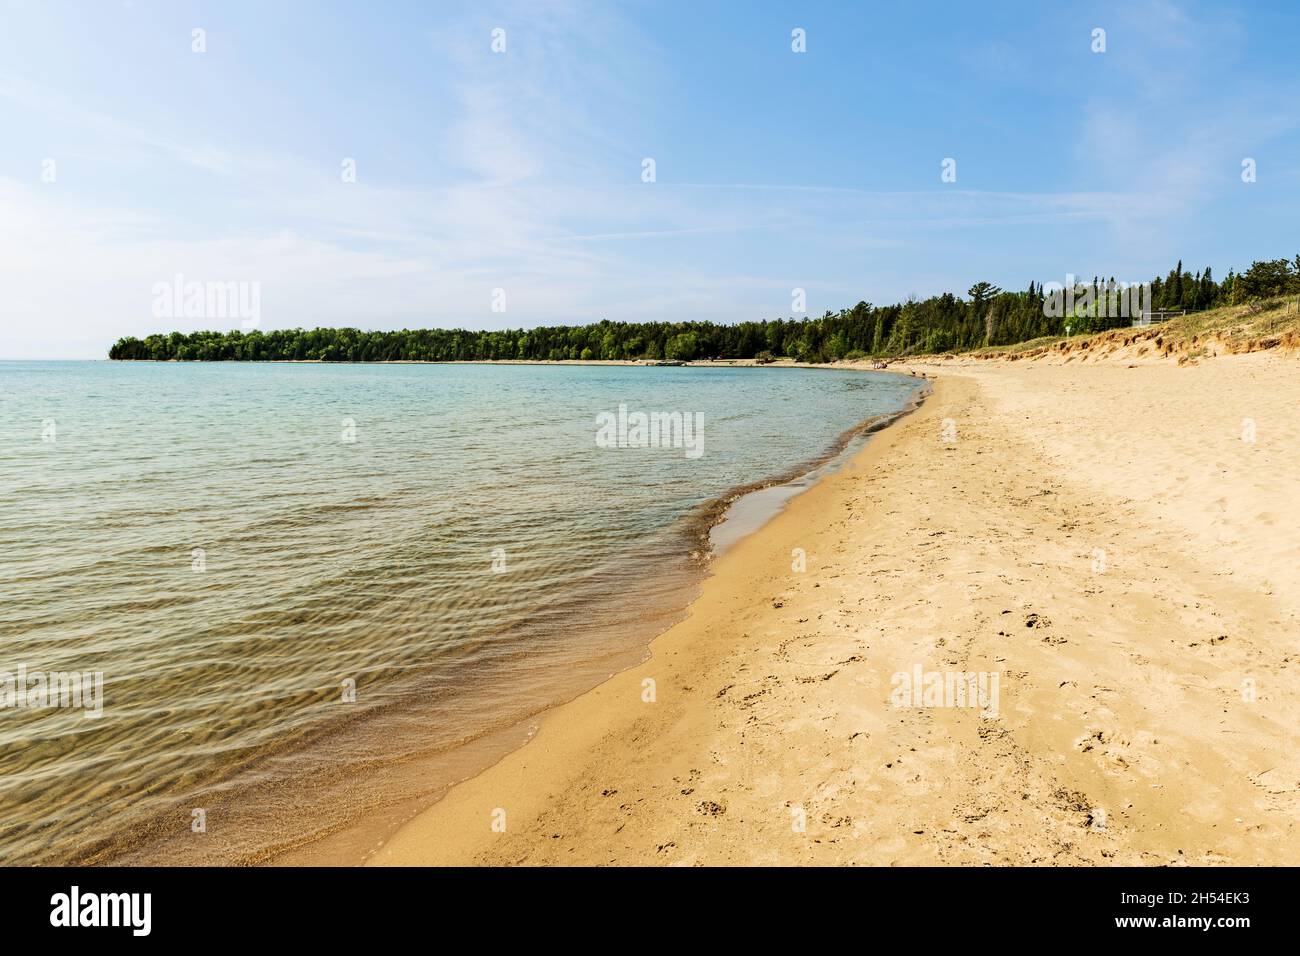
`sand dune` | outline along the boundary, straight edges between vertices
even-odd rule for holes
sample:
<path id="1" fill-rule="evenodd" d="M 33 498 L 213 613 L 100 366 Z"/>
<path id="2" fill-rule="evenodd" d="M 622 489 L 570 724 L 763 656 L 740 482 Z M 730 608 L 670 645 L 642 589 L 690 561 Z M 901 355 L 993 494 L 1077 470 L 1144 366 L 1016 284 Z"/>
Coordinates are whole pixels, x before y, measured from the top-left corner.
<path id="1" fill-rule="evenodd" d="M 372 864 L 1293 864 L 1300 853 L 1300 621 L 1300 536 L 1300 429 L 1293 411 L 1300 396 L 1297 360 L 1257 352 L 1181 367 L 1174 363 L 947 362 L 924 369 L 938 380 L 923 408 L 875 438 L 848 467 L 792 501 L 785 512 L 723 556 L 688 618 L 655 641 L 650 660 L 547 715 L 534 740 L 415 818 L 369 857 Z M 925 670 L 997 673 L 998 716 L 969 707 L 896 707 L 891 700 L 893 674 Z M 806 552 L 806 571 L 792 570 L 797 548 Z"/>

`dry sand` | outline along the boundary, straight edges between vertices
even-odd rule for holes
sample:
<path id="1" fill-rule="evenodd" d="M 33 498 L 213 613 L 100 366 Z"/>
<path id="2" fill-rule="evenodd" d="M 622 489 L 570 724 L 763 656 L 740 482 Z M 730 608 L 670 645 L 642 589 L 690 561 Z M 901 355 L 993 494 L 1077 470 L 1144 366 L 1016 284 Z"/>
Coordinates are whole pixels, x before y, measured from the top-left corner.
<path id="1" fill-rule="evenodd" d="M 1256 352 L 1181 368 L 1171 361 L 940 363 L 934 393 L 919 411 L 879 435 L 846 468 L 794 499 L 783 513 L 720 558 L 688 618 L 654 641 L 649 660 L 546 715 L 536 738 L 416 817 L 370 856 L 371 864 L 1294 864 L 1300 860 L 1300 551 L 1295 526 L 1300 507 L 1300 360 Z M 999 715 L 991 719 L 968 707 L 893 707 L 891 676 L 919 665 L 926 670 L 999 673 Z M 806 571 L 792 570 L 794 548 L 806 551 Z"/>

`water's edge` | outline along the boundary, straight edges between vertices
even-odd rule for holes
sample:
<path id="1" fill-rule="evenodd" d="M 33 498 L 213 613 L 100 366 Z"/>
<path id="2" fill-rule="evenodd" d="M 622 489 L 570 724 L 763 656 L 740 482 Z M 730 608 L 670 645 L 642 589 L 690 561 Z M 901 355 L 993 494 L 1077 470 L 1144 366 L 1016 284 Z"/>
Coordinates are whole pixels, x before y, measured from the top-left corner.
<path id="1" fill-rule="evenodd" d="M 498 656 L 459 668 L 455 685 L 426 679 L 435 672 L 417 661 L 389 682 L 389 699 L 315 724 L 287 739 L 249 748 L 219 773 L 201 777 L 201 764 L 181 799 L 161 801 L 115 826 L 85 833 L 68 848 L 63 864 L 89 865 L 355 865 L 364 862 L 411 818 L 428 809 L 459 783 L 479 775 L 531 740 L 545 716 L 649 658 L 653 641 L 687 617 L 713 572 L 712 559 L 768 523 L 792 498 L 842 467 L 879 431 L 921 405 L 931 384 L 921 375 L 856 368 L 826 370 L 868 373 L 862 385 L 879 376 L 891 394 L 887 402 L 866 402 L 878 412 L 831 437 L 822 429 L 823 450 L 808 440 L 789 458 L 761 443 L 750 446 L 743 468 L 732 468 L 711 485 L 726 490 L 696 504 L 671 509 L 656 535 L 661 541 L 630 564 L 592 565 L 592 574 L 604 587 L 561 590 L 536 609 L 572 639 L 547 645 L 547 656 L 535 659 L 524 631 L 533 621 L 505 622 Z M 841 405 L 823 422 L 845 423 L 867 408 Z M 201 832 L 191 828 L 192 807 L 201 807 L 212 826 Z M 821 418 L 815 384 L 804 407 Z M 779 470 L 752 482 L 744 478 L 769 468 Z M 387 627 L 374 617 L 365 627 Z M 474 644 L 455 652 L 474 655 Z M 548 624 L 533 628 L 545 638 Z M 787 366 L 813 372 L 816 366 Z"/>
<path id="2" fill-rule="evenodd" d="M 680 593 L 683 602 L 676 612 L 647 635 L 638 657 L 626 660 L 600 681 L 563 696 L 509 728 L 496 728 L 465 744 L 465 750 L 477 745 L 491 756 L 439 789 L 435 796 L 373 810 L 344 827 L 328 832 L 311 835 L 246 863 L 275 866 L 296 865 L 348 866 L 361 864 L 407 822 L 437 803 L 459 784 L 480 775 L 532 740 L 543 721 L 553 712 L 619 674 L 648 660 L 655 639 L 686 618 L 710 576 L 710 561 L 767 524 L 794 497 L 812 487 L 853 458 L 875 434 L 916 411 L 933 390 L 930 382 L 905 373 L 873 372 L 917 381 L 902 408 L 870 417 L 840 433 L 822 454 L 791 466 L 772 476 L 737 486 L 697 507 L 689 517 L 689 533 L 698 545 L 692 553 L 699 571 L 694 581 Z"/>

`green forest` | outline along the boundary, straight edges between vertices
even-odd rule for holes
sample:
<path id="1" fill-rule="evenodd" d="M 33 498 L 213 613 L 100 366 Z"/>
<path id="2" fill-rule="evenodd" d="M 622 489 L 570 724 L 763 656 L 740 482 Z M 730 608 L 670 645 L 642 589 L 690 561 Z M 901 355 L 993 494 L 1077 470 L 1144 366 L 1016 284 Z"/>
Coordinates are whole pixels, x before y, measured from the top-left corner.
<path id="1" fill-rule="evenodd" d="M 964 298 L 949 293 L 880 307 L 866 302 L 818 318 L 780 319 L 723 324 L 702 321 L 662 322 L 615 322 L 491 331 L 433 329 L 366 332 L 355 328 L 177 332 L 119 339 L 108 354 L 117 360 L 254 361 L 294 360 L 336 362 L 497 360 L 766 359 L 785 357 L 809 362 L 959 351 L 1128 325 L 1138 312 L 1136 293 L 1129 308 L 1114 279 L 1092 278 L 1063 293 L 1058 286 L 1029 285 L 1025 291 L 1005 291 L 985 281 L 972 285 Z M 1141 306 L 1155 310 L 1200 310 L 1300 292 L 1300 255 L 1291 260 L 1255 261 L 1249 269 L 1216 282 L 1209 267 L 1192 274 L 1179 262 L 1167 275 L 1153 280 Z"/>

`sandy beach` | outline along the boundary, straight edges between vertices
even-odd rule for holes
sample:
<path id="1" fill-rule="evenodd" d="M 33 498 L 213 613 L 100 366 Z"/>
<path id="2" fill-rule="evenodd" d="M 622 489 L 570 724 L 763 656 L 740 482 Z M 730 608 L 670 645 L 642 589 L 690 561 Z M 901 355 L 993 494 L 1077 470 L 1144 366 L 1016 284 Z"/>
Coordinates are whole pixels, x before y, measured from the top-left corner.
<path id="1" fill-rule="evenodd" d="M 654 641 L 649 660 L 546 715 L 534 739 L 411 820 L 368 857 L 369 864 L 866 864 L 1279 864 L 1293 862 L 1300 847 L 1300 689 L 1296 686 L 1300 553 L 1293 527 L 1300 487 L 1296 359 L 1260 351 L 1181 366 L 1172 360 L 946 362 L 912 367 L 936 380 L 922 409 L 876 436 L 845 468 L 792 500 L 783 513 L 722 556 L 686 619 Z M 997 716 L 972 707 L 897 706 L 894 675 L 916 669 L 998 674 Z"/>

